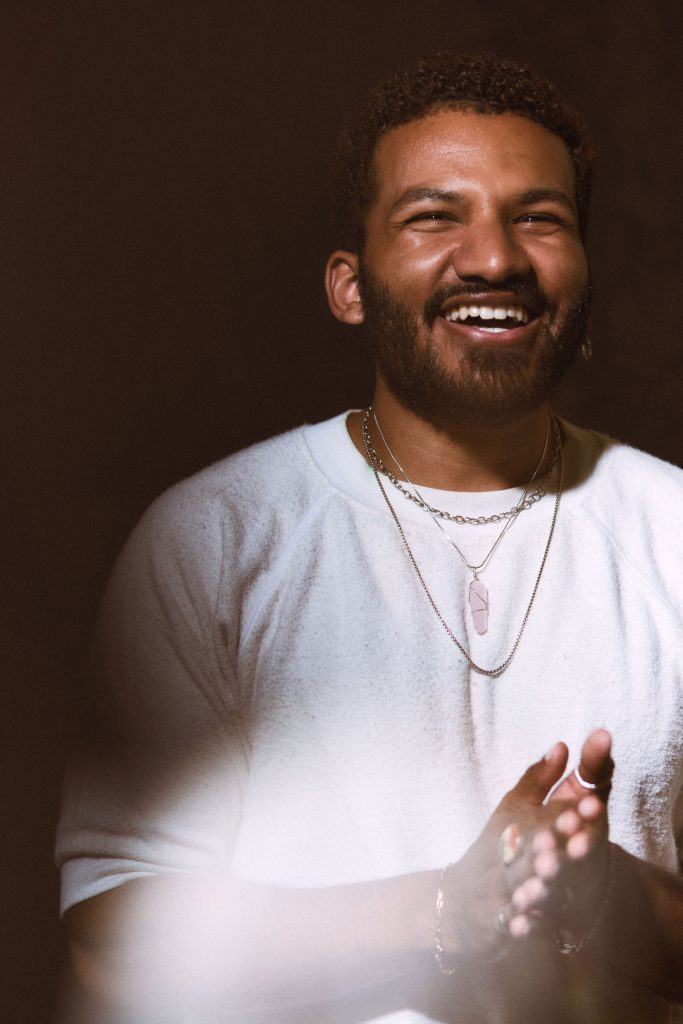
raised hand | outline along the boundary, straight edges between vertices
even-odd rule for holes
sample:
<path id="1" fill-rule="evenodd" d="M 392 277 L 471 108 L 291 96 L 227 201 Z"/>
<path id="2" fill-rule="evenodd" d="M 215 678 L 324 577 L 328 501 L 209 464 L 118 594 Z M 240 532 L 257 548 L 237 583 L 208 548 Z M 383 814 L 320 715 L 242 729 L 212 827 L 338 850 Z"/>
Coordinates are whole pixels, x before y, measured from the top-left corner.
<path id="1" fill-rule="evenodd" d="M 597 925 L 609 885 L 607 804 L 614 765 L 611 756 L 611 736 L 606 730 L 600 729 L 590 734 L 582 748 L 580 763 L 560 784 L 552 794 L 548 807 L 559 811 L 550 827 L 537 831 L 531 842 L 533 873 L 512 891 L 510 929 L 512 934 L 525 934 L 538 920 L 541 912 L 548 918 L 561 948 L 566 952 L 572 952 L 585 942 Z"/>
<path id="2" fill-rule="evenodd" d="M 466 855 L 449 869 L 444 882 L 443 946 L 445 951 L 494 959 L 506 954 L 511 942 L 522 938 L 535 929 L 546 928 L 568 952 L 584 939 L 600 911 L 607 873 L 607 798 L 612 768 L 610 755 L 611 737 L 602 729 L 589 735 L 583 747 L 579 772 L 583 785 L 573 772 L 560 781 L 566 769 L 568 750 L 563 743 L 556 744 L 544 759 L 532 765 L 502 800 L 483 831 Z"/>

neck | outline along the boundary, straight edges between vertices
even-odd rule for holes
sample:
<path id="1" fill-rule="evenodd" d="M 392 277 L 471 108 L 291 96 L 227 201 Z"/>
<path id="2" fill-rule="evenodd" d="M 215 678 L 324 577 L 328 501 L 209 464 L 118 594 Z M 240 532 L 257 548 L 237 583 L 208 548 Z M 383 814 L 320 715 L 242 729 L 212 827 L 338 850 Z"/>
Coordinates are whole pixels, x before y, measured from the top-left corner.
<path id="1" fill-rule="evenodd" d="M 477 427 L 459 426 L 446 430 L 435 427 L 401 405 L 380 381 L 377 386 L 373 400 L 373 407 L 387 442 L 406 474 L 415 485 L 455 491 L 492 491 L 526 484 L 537 465 L 546 439 L 548 409 L 545 405 L 504 427 Z M 383 461 L 396 475 L 400 475 L 372 419 L 370 425 L 373 443 Z M 363 413 L 353 413 L 348 420 L 349 433 L 360 453 L 365 457 L 361 433 Z"/>

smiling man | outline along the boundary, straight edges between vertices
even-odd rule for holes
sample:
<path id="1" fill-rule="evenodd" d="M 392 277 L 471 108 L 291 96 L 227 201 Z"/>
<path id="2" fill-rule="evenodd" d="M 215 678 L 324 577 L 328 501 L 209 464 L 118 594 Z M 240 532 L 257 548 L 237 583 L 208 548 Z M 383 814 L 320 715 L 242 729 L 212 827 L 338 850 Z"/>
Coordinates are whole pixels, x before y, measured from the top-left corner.
<path id="1" fill-rule="evenodd" d="M 506 427 L 532 409 L 544 415 L 546 402 L 586 335 L 590 290 L 575 198 L 573 166 L 564 142 L 536 124 L 514 115 L 485 116 L 466 109 L 438 111 L 394 130 L 379 142 L 373 164 L 381 186 L 367 217 L 365 245 L 361 253 L 337 253 L 331 261 L 329 279 L 333 308 L 340 318 L 352 322 L 365 319 L 371 331 L 380 381 L 400 402 L 441 431 L 450 432 L 456 427 Z M 344 310 L 345 289 L 354 280 L 363 296 L 362 306 Z M 420 328 L 430 335 L 420 345 L 410 340 Z"/>
<path id="2" fill-rule="evenodd" d="M 378 368 L 372 406 L 274 439 L 217 464 L 166 494 L 148 512 L 121 556 L 105 598 L 96 646 L 101 705 L 111 741 L 79 766 L 67 792 L 58 845 L 76 973 L 118 1021 L 390 1022 L 394 1024 L 672 1021 L 683 1017 L 683 886 L 679 877 L 683 821 L 683 710 L 679 536 L 673 513 L 683 495 L 681 471 L 551 415 L 552 391 L 580 348 L 589 353 L 590 283 L 584 244 L 592 156 L 579 122 L 548 85 L 510 61 L 439 54 L 379 85 L 345 124 L 336 160 L 339 248 L 327 261 L 326 288 L 333 315 L 367 330 Z"/>

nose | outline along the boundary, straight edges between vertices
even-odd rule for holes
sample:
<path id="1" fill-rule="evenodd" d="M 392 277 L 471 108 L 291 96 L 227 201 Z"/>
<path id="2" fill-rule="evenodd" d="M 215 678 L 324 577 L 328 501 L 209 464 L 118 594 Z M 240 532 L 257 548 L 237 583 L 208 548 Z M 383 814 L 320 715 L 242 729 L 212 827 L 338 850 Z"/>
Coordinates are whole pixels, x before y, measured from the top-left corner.
<path id="1" fill-rule="evenodd" d="M 484 223 L 470 224 L 461 236 L 458 247 L 453 253 L 452 262 L 458 277 L 463 280 L 473 279 L 494 283 L 527 274 L 530 268 L 528 256 L 525 250 L 513 236 L 511 228 L 497 220 Z"/>

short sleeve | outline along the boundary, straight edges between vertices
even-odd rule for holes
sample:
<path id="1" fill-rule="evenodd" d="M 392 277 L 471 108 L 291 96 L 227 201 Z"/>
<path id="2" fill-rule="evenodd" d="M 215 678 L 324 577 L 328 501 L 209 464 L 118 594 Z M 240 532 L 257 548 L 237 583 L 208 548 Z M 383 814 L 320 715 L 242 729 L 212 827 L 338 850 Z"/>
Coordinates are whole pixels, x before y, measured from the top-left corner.
<path id="1" fill-rule="evenodd" d="M 229 580 L 230 522 L 215 499 L 181 484 L 152 505 L 126 545 L 109 581 L 98 620 L 92 660 L 97 723 L 87 750 L 73 760 L 66 777 L 56 854 L 62 873 L 62 910 L 131 879 L 166 871 L 228 871 L 240 809 L 247 757 L 239 710 L 238 687 L 231 652 L 230 606 L 238 597 L 225 601 L 225 589 L 237 581 Z"/>

